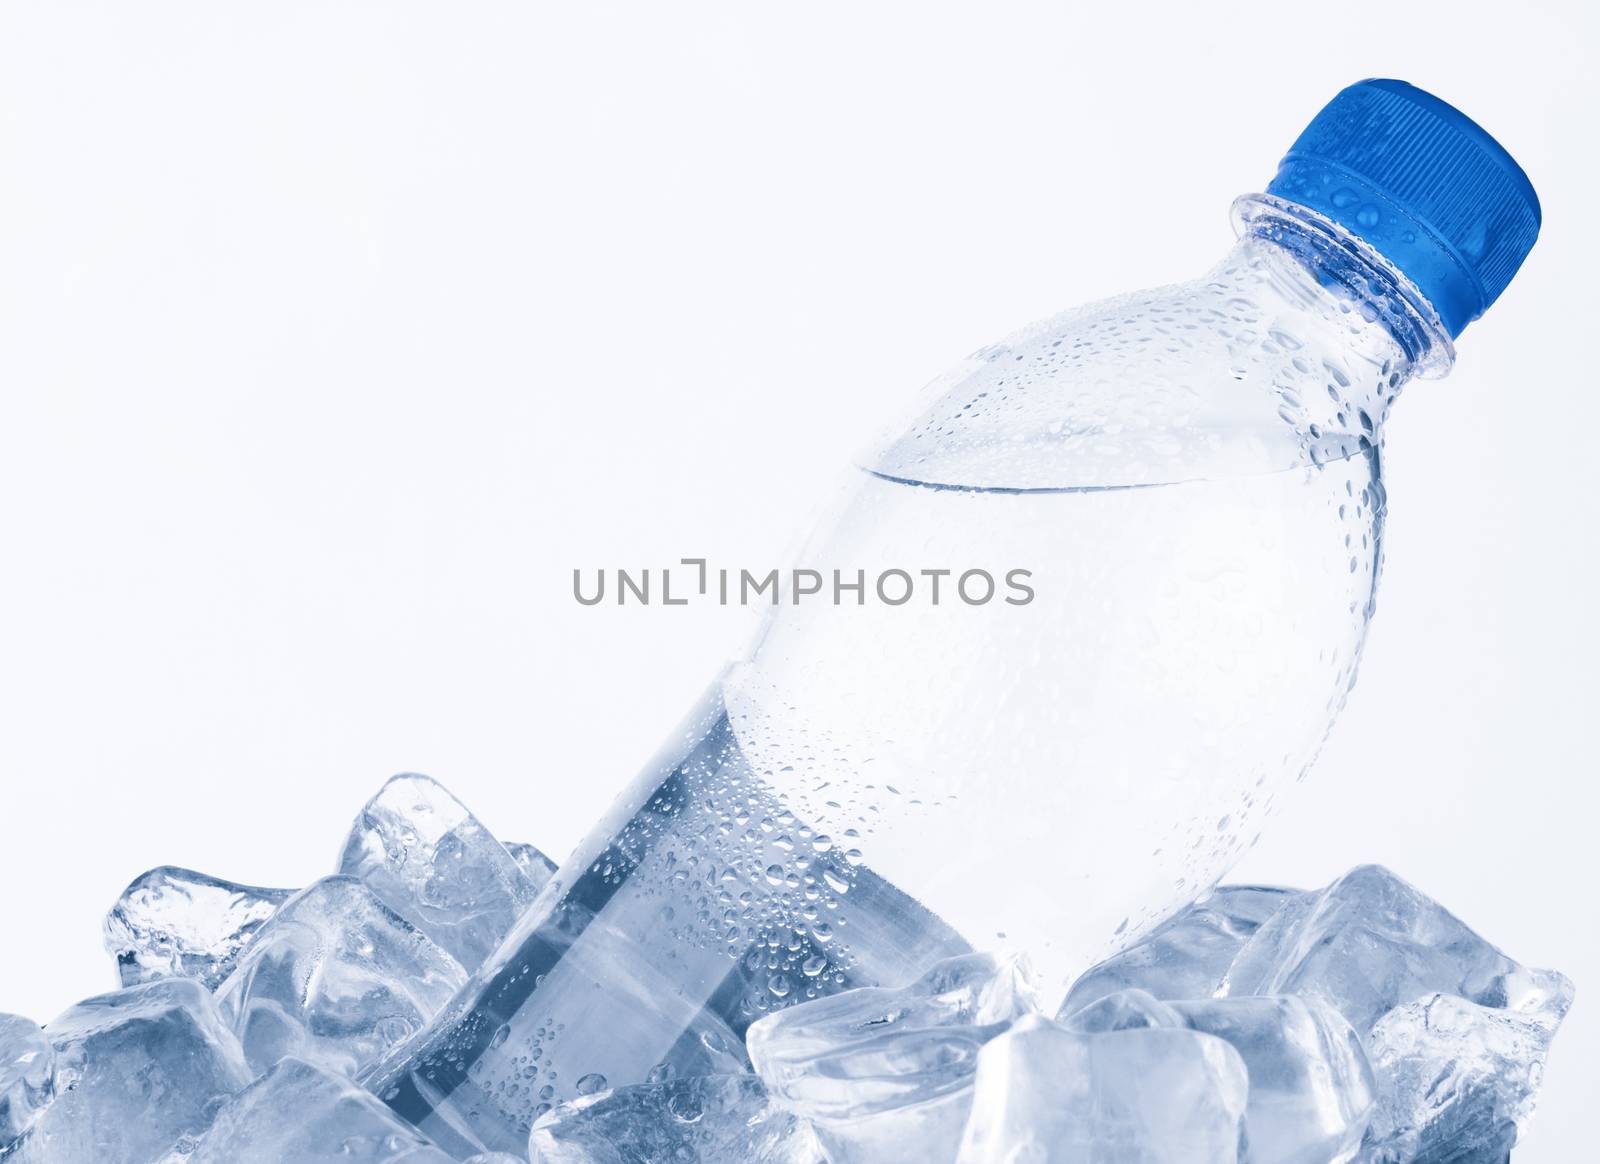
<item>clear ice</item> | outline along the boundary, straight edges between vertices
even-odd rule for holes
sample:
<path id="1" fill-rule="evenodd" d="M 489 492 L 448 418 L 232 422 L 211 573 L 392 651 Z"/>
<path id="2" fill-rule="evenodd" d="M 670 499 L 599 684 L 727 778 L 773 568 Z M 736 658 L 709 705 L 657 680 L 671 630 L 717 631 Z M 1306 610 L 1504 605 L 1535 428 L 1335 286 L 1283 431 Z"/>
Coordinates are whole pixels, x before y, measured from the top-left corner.
<path id="1" fill-rule="evenodd" d="M 213 989 L 231 972 L 240 951 L 249 943 L 255 933 L 294 891 L 237 884 L 179 867 L 162 865 L 143 874 L 127 887 L 104 919 L 104 944 L 116 961 L 123 987 L 173 976 L 194 978 Z"/>
<path id="2" fill-rule="evenodd" d="M 10 1164 L 148 1164 L 204 1129 L 224 1102 L 252 1079 L 239 1045 L 224 1022 L 210 993 L 193 979 L 171 978 L 88 999 L 64 1013 L 46 1028 L 56 1054 L 60 1090 L 5 1160 Z"/>
<path id="3" fill-rule="evenodd" d="M 1510 1151 L 1532 1111 L 1554 1029 L 1544 1017 L 1485 1007 L 1454 996 L 1437 994 L 1398 1007 L 1378 1021 L 1367 1040 L 1378 1089 L 1378 1102 L 1368 1139 L 1370 1148 L 1363 1164 L 1403 1164 L 1410 1161 L 1500 1161 Z"/>
<path id="4" fill-rule="evenodd" d="M 186 1164 L 453 1164 L 452 1160 L 365 1090 L 341 1076 L 293 1057 L 285 1059 L 222 1107 L 209 1129 L 184 1159 Z"/>
<path id="5" fill-rule="evenodd" d="M 1064 1004 L 1057 1016 L 1057 1022 L 1070 1031 L 1087 1034 L 1108 1033 L 1116 1031 L 1161 1028 L 1180 1028 L 1185 1025 L 1182 1016 L 1169 1004 L 1138 988 L 1129 988 L 1096 999 L 1081 1009 L 1068 1013 L 1068 1005 Z"/>
<path id="6" fill-rule="evenodd" d="M 1286 996 L 1213 1000 L 1175 1001 L 1170 1004 L 1189 1029 L 1222 1038 L 1238 1051 L 1248 1070 L 1249 1092 L 1246 1116 L 1249 1150 L 1242 1159 L 1250 1164 L 1343 1164 L 1353 1158 L 1362 1141 L 1374 1103 L 1372 1075 L 1358 1037 L 1339 1013 L 1319 1001 Z"/>
<path id="7" fill-rule="evenodd" d="M 1319 999 L 1335 1008 L 1363 1037 L 1390 1010 L 1435 992 L 1455 995 L 1486 1006 L 1530 1013 L 1565 1010 L 1571 987 L 1560 975 L 1527 969 L 1503 954 L 1431 899 L 1379 865 L 1355 867 L 1321 891 L 1296 896 L 1263 925 L 1241 949 L 1227 975 L 1222 992 L 1230 996 L 1289 994 Z"/>
<path id="8" fill-rule="evenodd" d="M 979 1054 L 973 1109 L 960 1146 L 958 1164 L 1069 1164 L 1108 1161 L 1148 1164 L 1239 1164 L 1248 1088 L 1247 1070 L 1237 1051 L 1224 1040 L 1190 1030 L 1153 1028 L 1082 1035 L 1038 1016 L 1021 1019 L 1012 1029 L 989 1042 Z"/>
<path id="9" fill-rule="evenodd" d="M 345 875 L 321 879 L 286 902 L 239 958 L 237 967 L 216 991 L 223 1015 L 240 1040 L 253 1071 L 266 1071 L 286 1055 L 294 1055 L 352 1075 L 421 1028 L 467 980 L 463 967 L 419 930 L 386 906 L 363 882 Z"/>
<path id="10" fill-rule="evenodd" d="M 1138 988 L 1159 999 L 1188 999 L 1212 997 L 1244 943 L 1289 900 L 1299 895 L 1294 891 L 1275 887 L 1225 886 L 1159 924 L 1142 939 L 1090 969 L 1074 982 L 1060 1013 L 1072 1015 L 1096 999 L 1120 990 Z"/>
<path id="11" fill-rule="evenodd" d="M 1504 1164 L 1532 1111 L 1551 1041 L 1574 996 L 1565 977 L 1522 967 L 1389 871 L 1361 866 L 1319 892 L 1226 886 L 1088 972 L 1073 985 L 1054 1022 L 1040 1015 L 1027 963 L 1015 956 L 973 953 L 947 928 L 744 781 L 739 753 L 715 724 L 675 768 L 580 847 L 573 882 L 539 898 L 552 866 L 532 845 L 501 845 L 450 795 L 421 776 L 391 780 L 362 814 L 345 855 L 362 876 L 332 875 L 299 892 L 255 889 L 164 866 L 131 884 L 105 922 L 109 946 L 134 986 L 78 1004 L 48 1027 L 0 1014 L 0 1160 L 5 1164 L 518 1164 L 678 1164 Z M 499 945 L 475 978 L 435 939 Z M 695 847 L 737 826 L 745 833 L 714 862 Z M 535 900 L 503 942 L 496 937 L 513 900 Z M 765 858 L 805 840 L 792 865 Z"/>
<path id="12" fill-rule="evenodd" d="M 342 849 L 337 871 L 361 879 L 394 911 L 407 919 L 468 970 L 475 970 L 498 945 L 537 894 L 538 887 L 515 858 L 464 805 L 434 779 L 409 772 L 392 777 L 361 810 Z"/>
<path id="13" fill-rule="evenodd" d="M 702 1161 L 735 1164 L 816 1164 L 820 1157 L 808 1128 L 791 1114 L 772 1106 L 759 1081 L 750 1075 L 700 1077 L 636 1085 L 581 1097 L 544 1113 L 533 1126 L 528 1149 L 531 1164 L 667 1164 Z"/>
<path id="14" fill-rule="evenodd" d="M 927 1164 L 952 1160 L 972 1102 L 972 1082 L 980 1047 L 1025 1015 L 1038 1010 L 1026 965 L 1015 958 L 972 953 L 940 962 L 921 978 L 904 988 L 858 988 L 781 1011 L 753 1023 L 747 1034 L 747 1048 L 757 1071 L 779 1105 L 810 1121 L 832 1164 L 866 1164 L 912 1153 Z"/>
<path id="15" fill-rule="evenodd" d="M 1222 1038 L 1238 1051 L 1249 1073 L 1249 1092 L 1246 1117 L 1249 1150 L 1241 1159 L 1249 1164 L 1341 1164 L 1355 1157 L 1374 1103 L 1372 1075 L 1359 1039 L 1339 1013 L 1312 998 L 1266 997 L 1161 1001 L 1142 990 L 1130 989 L 1101 997 L 1060 1022 L 1069 1030 L 1090 1033 L 1181 1027 Z"/>
<path id="16" fill-rule="evenodd" d="M 54 1097 L 56 1084 L 54 1049 L 37 1023 L 19 1016 L 0 1014 L 0 1157 L 32 1125 L 38 1114 Z"/>
<path id="17" fill-rule="evenodd" d="M 557 870 L 557 864 L 534 845 L 520 842 L 506 842 L 505 847 L 508 852 L 536 891 L 541 890 Z"/>

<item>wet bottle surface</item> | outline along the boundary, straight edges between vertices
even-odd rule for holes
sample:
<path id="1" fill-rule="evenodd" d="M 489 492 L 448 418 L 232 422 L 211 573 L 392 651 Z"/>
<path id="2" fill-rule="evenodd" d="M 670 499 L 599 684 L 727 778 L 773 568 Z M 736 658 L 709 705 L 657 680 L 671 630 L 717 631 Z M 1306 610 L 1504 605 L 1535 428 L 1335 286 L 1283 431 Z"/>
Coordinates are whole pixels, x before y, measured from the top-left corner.
<path id="1" fill-rule="evenodd" d="M 1237 245 L 1206 277 L 1072 311 L 982 351 L 931 386 L 910 418 L 861 463 L 836 517 L 801 555 L 823 578 L 874 579 L 891 570 L 946 572 L 946 601 L 872 601 L 782 598 L 747 656 L 732 665 L 669 748 L 622 796 L 481 971 L 435 1021 L 366 1080 L 380 1096 L 450 1150 L 525 1150 L 529 1126 L 550 1103 L 649 1078 L 745 1069 L 742 1031 L 766 1011 L 854 985 L 903 982 L 966 945 L 1020 945 L 1041 967 L 1047 992 L 1214 885 L 1253 838 L 1279 790 L 1306 773 L 1355 679 L 1382 561 L 1382 422 L 1407 381 L 1450 368 L 1453 337 L 1503 289 L 1537 233 L 1538 204 L 1516 164 L 1477 127 L 1432 97 L 1395 82 L 1364 82 L 1338 95 L 1290 152 L 1268 192 L 1236 204 Z M 953 576 L 978 567 L 999 578 L 1026 568 L 1030 600 L 970 602 L 952 592 Z"/>
<path id="2" fill-rule="evenodd" d="M 367 1081 L 389 1104 L 444 1146 L 462 1154 L 487 1148 L 523 1153 L 533 1119 L 557 1101 L 640 1080 L 748 1070 L 742 1035 L 751 1021 L 777 1006 L 858 985 L 905 980 L 968 945 L 934 914 L 857 862 L 788 810 L 768 779 L 750 767 L 715 690 L 688 719 L 680 740 L 639 778 L 541 894 L 541 898 L 469 986 L 416 1042 Z"/>

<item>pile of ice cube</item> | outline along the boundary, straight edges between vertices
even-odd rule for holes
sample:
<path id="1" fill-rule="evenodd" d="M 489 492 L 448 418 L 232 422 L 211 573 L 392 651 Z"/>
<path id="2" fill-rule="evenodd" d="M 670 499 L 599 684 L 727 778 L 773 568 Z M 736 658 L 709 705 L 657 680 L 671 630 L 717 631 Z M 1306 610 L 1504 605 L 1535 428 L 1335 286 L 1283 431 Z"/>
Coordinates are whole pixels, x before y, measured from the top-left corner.
<path id="1" fill-rule="evenodd" d="M 1385 868 L 1365 865 L 1316 892 L 1226 886 L 1079 978 L 1053 1019 L 1038 1014 L 1022 961 L 981 955 L 952 959 L 904 990 L 856 990 L 766 1017 L 748 1033 L 749 1055 L 777 1105 L 808 1120 L 832 1164 L 904 1159 L 982 1164 L 1132 1160 L 1164 1164 L 1331 1164 L 1358 1159 L 1366 1164 L 1501 1164 L 1530 1114 L 1551 1038 L 1572 1001 L 1572 985 L 1558 973 L 1525 970 Z"/>
<path id="2" fill-rule="evenodd" d="M 1023 959 L 976 953 L 944 961 L 911 985 L 857 989 L 803 1003 L 755 1022 L 746 1041 L 753 1073 L 657 1080 L 590 1094 L 548 1110 L 535 1121 L 527 1155 L 536 1164 L 806 1164 L 1096 1162 L 1139 1164 L 1382 1164 L 1503 1161 L 1531 1111 L 1551 1039 L 1573 998 L 1562 975 L 1522 968 L 1391 872 L 1359 867 L 1319 892 L 1225 886 L 1078 979 L 1054 1019 L 1043 1015 Z M 334 874 L 298 892 L 245 886 L 166 866 L 129 885 L 104 925 L 124 988 L 80 1003 L 42 1029 L 26 1019 L 0 1015 L 0 1162 L 17 1164 L 443 1164 L 452 1158 L 360 1085 L 363 1072 L 430 1021 L 526 912 L 555 867 L 533 846 L 500 843 L 461 803 L 428 777 L 402 774 L 387 783 L 358 816 Z M 473 1156 L 477 1164 L 515 1164 L 515 1156 Z"/>

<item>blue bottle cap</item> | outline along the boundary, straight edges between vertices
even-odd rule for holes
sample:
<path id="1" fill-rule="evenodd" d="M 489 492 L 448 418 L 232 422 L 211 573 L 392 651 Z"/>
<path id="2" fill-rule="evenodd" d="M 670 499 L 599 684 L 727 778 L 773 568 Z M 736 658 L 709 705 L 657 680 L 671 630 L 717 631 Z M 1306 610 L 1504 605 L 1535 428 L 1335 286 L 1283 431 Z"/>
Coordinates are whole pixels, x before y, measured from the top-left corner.
<path id="1" fill-rule="evenodd" d="M 1541 221 L 1540 205 L 1532 184 L 1512 156 L 1478 125 L 1449 104 L 1403 81 L 1370 78 L 1342 90 L 1307 126 L 1282 161 L 1267 193 L 1309 208 L 1340 224 L 1390 260 L 1429 299 L 1452 338 L 1482 314 L 1507 286 L 1536 241 Z"/>

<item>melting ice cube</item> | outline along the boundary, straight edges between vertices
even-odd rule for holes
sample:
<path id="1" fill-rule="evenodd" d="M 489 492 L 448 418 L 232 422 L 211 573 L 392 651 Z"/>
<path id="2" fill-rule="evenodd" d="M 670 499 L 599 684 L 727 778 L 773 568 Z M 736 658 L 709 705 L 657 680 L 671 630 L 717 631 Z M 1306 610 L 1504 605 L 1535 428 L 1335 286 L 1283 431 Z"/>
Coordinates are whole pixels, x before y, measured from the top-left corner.
<path id="1" fill-rule="evenodd" d="M 1510 1151 L 1533 1109 L 1553 1030 L 1541 1017 L 1481 1006 L 1458 997 L 1436 994 L 1396 1008 L 1377 1022 L 1368 1039 L 1378 1092 L 1378 1105 L 1368 1137 L 1370 1164 L 1395 1164 L 1411 1160 L 1499 1161 Z"/>
<path id="2" fill-rule="evenodd" d="M 424 934 L 383 904 L 365 884 L 351 877 L 337 876 L 322 879 L 290 899 L 258 934 L 216 993 L 224 1016 L 238 1036 L 253 1071 L 265 1071 L 289 1054 L 350 1074 L 357 1072 L 422 1027 L 467 980 L 463 968 Z"/>
<path id="3" fill-rule="evenodd" d="M 904 988 L 862 988 L 811 1001 L 757 1021 L 746 1035 L 752 1062 L 778 1103 L 812 1123 L 833 1164 L 864 1164 L 887 1159 L 914 1158 L 927 1164 L 952 1160 L 970 1107 L 978 1052 L 982 1045 L 1037 1008 L 1027 968 L 1019 959 L 972 953 L 938 962 L 926 975 Z"/>
<path id="4" fill-rule="evenodd" d="M 55 1050 L 61 1089 L 6 1159 L 8 1164 L 147 1164 L 159 1158 L 183 1138 L 201 1132 L 227 1098 L 250 1082 L 251 1077 L 238 1043 L 224 1023 L 211 995 L 194 979 L 172 978 L 85 1000 L 53 1021 L 46 1030 Z"/>
<path id="5" fill-rule="evenodd" d="M 1243 946 L 1228 973 L 1222 991 L 1229 996 L 1287 994 L 1320 999 L 1337 1009 L 1363 1037 L 1378 1019 L 1392 1009 L 1435 992 L 1457 995 L 1482 1005 L 1529 1013 L 1552 1010 L 1563 1014 L 1571 995 L 1560 976 L 1526 969 L 1492 946 L 1443 908 L 1386 869 L 1371 865 L 1354 868 L 1321 891 L 1294 897 Z"/>
<path id="6" fill-rule="evenodd" d="M 1067 1029 L 1089 1033 L 1160 1028 L 1187 1028 L 1223 1039 L 1238 1051 L 1248 1071 L 1249 1091 L 1246 1117 L 1249 1150 L 1241 1159 L 1248 1164 L 1343 1164 L 1354 1157 L 1367 1127 L 1374 1100 L 1372 1075 L 1358 1037 L 1338 1012 L 1312 998 L 1272 997 L 1159 1001 L 1144 991 L 1134 989 L 1107 995 L 1062 1021 Z"/>
<path id="7" fill-rule="evenodd" d="M 1099 1034 L 1076 1033 L 1041 1017 L 1027 1017 L 986 1045 L 979 1055 L 973 1110 L 960 1146 L 959 1164 L 1079 1164 L 1087 1160 L 1136 1161 L 1140 1164 L 1238 1164 L 1248 1089 L 1247 1070 L 1237 1051 L 1222 1039 L 1186 1029 L 1141 1029 Z"/>
<path id="8" fill-rule="evenodd" d="M 1224 1039 L 1240 1053 L 1250 1078 L 1246 1118 L 1250 1151 L 1241 1159 L 1254 1164 L 1343 1164 L 1354 1157 L 1367 1127 L 1374 1102 L 1372 1074 L 1357 1036 L 1340 1014 L 1317 1000 L 1287 997 L 1262 997 L 1174 1002 L 1170 1004 L 1188 1028 Z"/>
<path id="9" fill-rule="evenodd" d="M 0 1157 L 30 1126 L 55 1094 L 55 1052 L 39 1025 L 18 1015 L 0 1014 Z"/>
<path id="10" fill-rule="evenodd" d="M 759 1080 L 749 1075 L 700 1077 L 630 1086 L 584 1096 L 554 1108 L 535 1121 L 530 1138 L 529 1157 L 534 1164 L 624 1164 L 678 1161 L 731 1162 L 738 1164 L 816 1164 L 820 1155 L 807 1127 L 791 1114 L 773 1107 Z"/>
<path id="11" fill-rule="evenodd" d="M 232 969 L 240 951 L 293 891 L 236 884 L 180 867 L 162 866 L 144 873 L 127 887 L 104 919 L 104 945 L 116 960 L 123 987 L 172 976 L 191 977 L 214 989 Z"/>
<path id="12" fill-rule="evenodd" d="M 453 1164 L 451 1159 L 369 1093 L 343 1077 L 298 1059 L 288 1057 L 226 1104 L 189 1155 L 185 1164 Z"/>
<path id="13" fill-rule="evenodd" d="M 507 842 L 503 845 L 536 891 L 542 888 L 556 871 L 558 865 L 534 845 L 518 842 Z"/>
<path id="14" fill-rule="evenodd" d="M 394 911 L 409 920 L 470 971 L 482 964 L 537 894 L 537 887 L 511 853 L 444 786 L 424 775 L 402 774 L 391 778 L 364 807 L 352 826 L 340 858 L 338 872 L 360 878 Z"/>
<path id="15" fill-rule="evenodd" d="M 1137 988 L 1131 988 L 1106 995 L 1069 1014 L 1068 1004 L 1064 1004 L 1056 1020 L 1069 1030 L 1085 1034 L 1155 1028 L 1180 1028 L 1185 1026 L 1183 1018 L 1172 1006 Z"/>
<path id="16" fill-rule="evenodd" d="M 1096 999 L 1117 991 L 1136 987 L 1160 999 L 1212 997 L 1244 943 L 1288 901 L 1300 895 L 1295 891 L 1279 888 L 1251 886 L 1224 886 L 1163 922 L 1140 941 L 1090 969 L 1073 984 L 1061 1013 L 1074 1014 Z"/>

